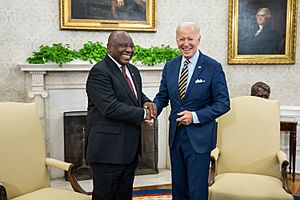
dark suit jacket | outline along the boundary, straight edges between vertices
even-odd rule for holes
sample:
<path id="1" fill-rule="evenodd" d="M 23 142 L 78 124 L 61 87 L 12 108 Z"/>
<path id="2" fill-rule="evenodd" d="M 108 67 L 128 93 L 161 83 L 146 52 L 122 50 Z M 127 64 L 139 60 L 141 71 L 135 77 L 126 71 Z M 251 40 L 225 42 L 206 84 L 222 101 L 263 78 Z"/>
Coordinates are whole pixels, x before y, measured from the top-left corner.
<path id="1" fill-rule="evenodd" d="M 279 32 L 271 28 L 269 24 L 268 24 L 263 27 L 263 28 L 261 32 L 256 36 L 255 35 L 258 29 L 258 26 L 254 31 L 250 31 L 248 36 L 243 40 L 239 41 L 238 53 L 241 54 L 277 54 L 281 53 L 280 50 L 280 36 Z"/>
<path id="2" fill-rule="evenodd" d="M 121 71 L 115 63 L 107 56 L 102 61 L 93 66 L 89 74 L 86 85 L 86 90 L 88 98 L 87 131 L 87 140 L 86 153 L 87 161 L 91 162 L 121 164 L 128 164 L 134 159 L 138 150 L 140 139 L 141 125 L 144 115 L 144 111 L 142 107 L 143 103 L 150 100 L 143 94 L 141 77 L 137 68 L 129 63 L 127 66 L 130 72 L 137 92 L 138 100 L 135 97 Z"/>
<path id="3" fill-rule="evenodd" d="M 200 124 L 191 124 L 185 127 L 192 146 L 197 153 L 206 153 L 211 151 L 215 146 L 215 140 L 216 126 L 215 119 L 226 112 L 230 109 L 230 103 L 227 86 L 224 73 L 222 69 L 221 64 L 205 55 L 200 53 L 199 58 L 187 89 L 187 90 L 183 103 L 180 99 L 178 92 L 178 79 L 181 61 L 182 57 L 180 56 L 166 63 L 163 70 L 162 78 L 158 94 L 156 96 L 153 102 L 157 105 L 158 113 L 160 113 L 164 107 L 168 105 L 169 99 L 171 104 L 171 112 L 169 118 L 170 123 L 169 134 L 169 145 L 172 147 L 174 140 L 177 127 L 176 117 L 179 112 L 186 110 L 191 111 L 195 111 L 200 121 Z"/>

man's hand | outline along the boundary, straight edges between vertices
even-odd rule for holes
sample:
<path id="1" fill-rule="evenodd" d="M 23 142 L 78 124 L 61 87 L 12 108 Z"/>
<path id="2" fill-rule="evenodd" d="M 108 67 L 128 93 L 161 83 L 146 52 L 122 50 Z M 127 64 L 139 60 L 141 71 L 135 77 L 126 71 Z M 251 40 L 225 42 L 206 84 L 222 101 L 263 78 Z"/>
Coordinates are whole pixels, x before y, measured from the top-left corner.
<path id="1" fill-rule="evenodd" d="M 185 111 L 187 110 L 183 111 L 177 114 L 178 116 L 178 118 L 176 120 L 178 124 L 178 126 L 182 124 L 183 125 L 188 125 L 192 123 L 193 121 L 193 117 L 191 112 L 189 111 Z"/>
<path id="2" fill-rule="evenodd" d="M 148 109 L 150 111 L 150 115 L 152 119 L 156 119 L 157 115 L 157 108 L 155 104 L 151 102 L 145 102 L 144 105 L 143 105 L 146 110 Z"/>
<path id="3" fill-rule="evenodd" d="M 145 108 L 146 115 L 144 120 L 147 125 L 153 125 L 154 121 L 154 119 L 155 118 L 151 117 L 151 111 L 150 110 Z"/>
<path id="4" fill-rule="evenodd" d="M 154 121 L 153 117 L 151 120 L 145 120 L 147 119 L 144 120 L 146 124 L 151 126 L 152 124 L 153 126 Z"/>
<path id="5" fill-rule="evenodd" d="M 146 113 L 145 117 L 144 115 L 144 120 L 151 120 L 152 119 L 150 110 L 145 108 L 144 110 Z"/>

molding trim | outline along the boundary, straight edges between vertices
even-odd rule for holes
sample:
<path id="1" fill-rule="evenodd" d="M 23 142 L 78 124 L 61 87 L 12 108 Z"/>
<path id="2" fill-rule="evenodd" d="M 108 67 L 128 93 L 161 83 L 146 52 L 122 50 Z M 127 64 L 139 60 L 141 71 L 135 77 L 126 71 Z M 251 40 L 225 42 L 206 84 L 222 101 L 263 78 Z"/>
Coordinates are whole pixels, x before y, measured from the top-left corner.
<path id="1" fill-rule="evenodd" d="M 25 64 L 19 63 L 18 66 L 20 66 L 21 70 L 21 71 L 26 72 L 72 72 L 85 72 L 90 70 L 93 65 L 87 62 L 79 62 L 75 63 L 71 63 L 65 64 L 61 67 L 60 67 L 56 64 Z M 141 71 L 162 71 L 164 65 L 163 64 L 159 64 L 155 66 L 147 66 L 140 64 L 133 64 Z"/>

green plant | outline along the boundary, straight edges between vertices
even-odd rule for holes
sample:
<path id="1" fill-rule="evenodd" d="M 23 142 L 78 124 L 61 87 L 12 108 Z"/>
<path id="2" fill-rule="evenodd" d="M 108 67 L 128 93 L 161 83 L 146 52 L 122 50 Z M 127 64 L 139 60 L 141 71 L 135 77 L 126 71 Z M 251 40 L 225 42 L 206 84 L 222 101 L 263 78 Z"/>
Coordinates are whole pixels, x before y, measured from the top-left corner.
<path id="1" fill-rule="evenodd" d="M 162 45 L 161 47 L 155 47 L 145 48 L 138 45 L 136 45 L 135 48 L 135 52 L 133 57 L 132 60 L 134 63 L 139 61 L 140 62 L 143 64 L 151 66 L 156 64 L 163 63 L 179 55 L 180 55 L 180 51 L 177 49 L 169 47 L 171 46 L 166 46 Z"/>
<path id="2" fill-rule="evenodd" d="M 77 58 L 84 61 L 89 61 L 92 65 L 93 61 L 94 61 L 98 62 L 106 56 L 106 48 L 101 44 L 103 43 L 98 42 L 94 42 L 88 41 L 90 42 L 85 43 L 83 47 L 76 52 Z"/>
<path id="3" fill-rule="evenodd" d="M 93 42 L 89 41 L 84 44 L 82 48 L 77 51 L 70 49 L 68 44 L 64 45 L 60 43 L 50 46 L 44 45 L 40 46 L 39 51 L 33 53 L 31 57 L 27 58 L 27 62 L 31 64 L 35 64 L 56 63 L 61 67 L 65 63 L 69 62 L 73 60 L 78 59 L 85 61 L 89 61 L 90 63 L 97 62 L 104 58 L 106 55 L 106 48 L 99 42 Z M 135 52 L 131 62 L 135 63 L 140 62 L 145 65 L 152 66 L 156 64 L 163 63 L 181 54 L 178 49 L 163 45 L 159 47 L 155 47 L 145 48 L 135 44 Z"/>
<path id="4" fill-rule="evenodd" d="M 39 47 L 39 51 L 33 53 L 32 57 L 27 58 L 27 62 L 31 64 L 43 64 L 51 62 L 56 63 L 61 67 L 65 63 L 72 61 L 76 56 L 74 51 L 70 49 L 69 45 L 67 43 L 66 45 L 59 43 L 55 44 L 51 45 L 53 46 L 43 45 Z"/>

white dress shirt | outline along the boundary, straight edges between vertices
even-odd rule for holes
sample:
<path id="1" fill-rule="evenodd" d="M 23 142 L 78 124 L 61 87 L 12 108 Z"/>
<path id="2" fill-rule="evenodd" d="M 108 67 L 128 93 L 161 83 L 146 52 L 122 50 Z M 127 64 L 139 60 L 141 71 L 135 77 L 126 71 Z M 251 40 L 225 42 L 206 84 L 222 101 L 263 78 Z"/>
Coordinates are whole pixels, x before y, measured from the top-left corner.
<path id="1" fill-rule="evenodd" d="M 136 98 L 137 96 L 137 94 L 135 85 L 133 81 L 130 73 L 127 67 L 127 65 L 125 65 L 126 69 L 126 74 L 130 81 L 133 87 L 135 94 Z M 109 57 L 113 60 L 120 70 L 122 73 L 122 68 L 121 70 L 122 65 L 117 62 L 113 57 L 108 54 Z M 147 114 L 146 109 L 144 109 L 144 119 L 145 119 Z"/>
<path id="2" fill-rule="evenodd" d="M 255 35 L 255 37 L 258 36 L 263 29 L 263 25 L 259 25 L 259 29 L 257 31 Z"/>
<path id="3" fill-rule="evenodd" d="M 133 86 L 134 91 L 136 98 L 137 96 L 136 87 L 134 83 L 131 75 L 129 70 L 128 69 L 126 64 L 125 66 L 126 70 L 126 74 L 130 81 L 132 86 Z M 122 65 L 117 62 L 113 57 L 108 54 L 108 55 L 115 63 L 119 68 L 122 73 L 122 68 L 121 70 Z"/>
<path id="4" fill-rule="evenodd" d="M 187 89 L 190 82 L 192 76 L 196 65 L 200 54 L 199 51 L 197 51 L 194 56 L 189 59 L 190 63 L 188 65 L 188 74 L 187 87 Z M 197 112 L 191 112 L 193 117 L 193 123 L 200 123 L 200 122 L 196 113 Z M 181 66 L 183 66 L 185 61 L 187 60 L 186 58 L 182 56 L 181 63 L 180 67 Z M 180 76 L 181 70 L 181 69 L 179 70 L 178 83 L 179 83 Z"/>

